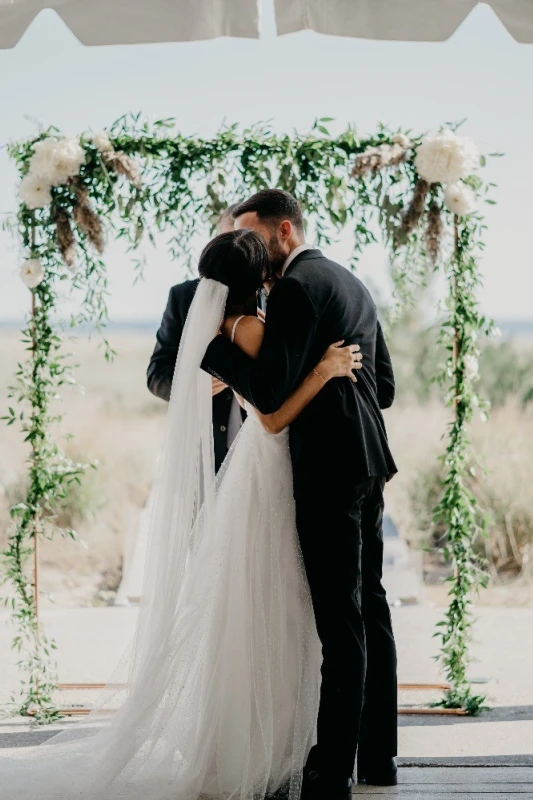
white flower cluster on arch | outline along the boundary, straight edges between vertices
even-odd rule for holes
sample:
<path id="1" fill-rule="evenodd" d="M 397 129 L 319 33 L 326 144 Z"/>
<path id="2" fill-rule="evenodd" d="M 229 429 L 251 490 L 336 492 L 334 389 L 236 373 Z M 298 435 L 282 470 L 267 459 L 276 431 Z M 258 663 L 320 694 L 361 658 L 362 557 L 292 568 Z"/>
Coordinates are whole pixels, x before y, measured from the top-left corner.
<path id="1" fill-rule="evenodd" d="M 30 160 L 29 173 L 22 179 L 19 191 L 19 198 L 32 210 L 44 207 L 52 201 L 51 188 L 67 182 L 71 178 L 79 174 L 80 169 L 86 158 L 85 152 L 78 138 L 47 138 L 34 144 L 34 152 Z"/>
<path id="2" fill-rule="evenodd" d="M 444 130 L 426 135 L 417 148 L 415 160 L 415 168 L 419 176 L 429 184 L 439 183 L 445 185 L 445 191 L 444 198 L 446 207 L 453 213 L 459 216 L 465 216 L 471 213 L 475 207 L 475 195 L 471 187 L 462 181 L 480 165 L 480 154 L 472 138 L 459 136 L 448 128 Z"/>
<path id="3" fill-rule="evenodd" d="M 62 137 L 50 136 L 34 143 L 28 170 L 21 181 L 18 193 L 20 201 L 32 212 L 51 205 L 53 201 L 52 188 L 72 183 L 77 199 L 73 209 L 73 219 L 99 253 L 103 252 L 102 224 L 89 203 L 87 193 L 76 179 L 87 159 L 87 153 L 84 145 L 93 145 L 109 168 L 117 174 L 124 176 L 136 186 L 140 187 L 140 174 L 134 161 L 122 151 L 116 152 L 107 131 L 84 133 L 81 137 Z M 70 270 L 74 272 L 75 256 L 73 248 L 74 241 L 70 215 L 58 214 L 56 222 L 61 258 Z M 44 279 L 45 271 L 40 261 L 32 256 L 20 267 L 20 277 L 28 288 L 35 289 Z"/>
<path id="4" fill-rule="evenodd" d="M 65 183 L 70 179 L 78 175 L 86 159 L 86 154 L 80 138 L 50 137 L 35 143 L 30 161 L 28 172 L 22 180 L 19 189 L 19 199 L 31 210 L 42 208 L 50 204 L 52 200 L 51 190 L 53 186 L 58 186 Z M 101 153 L 110 153 L 114 149 L 109 136 L 104 130 L 85 134 L 84 139 L 93 145 Z"/>
<path id="5" fill-rule="evenodd" d="M 30 161 L 28 173 L 23 177 L 18 191 L 19 199 L 31 210 L 43 208 L 52 202 L 52 187 L 60 185 L 79 174 L 81 167 L 87 158 L 78 138 L 58 138 L 50 137 L 35 143 Z M 20 271 L 21 278 L 27 287 L 32 289 L 39 285 L 45 276 L 44 268 L 38 259 L 31 258 L 22 264 Z"/>

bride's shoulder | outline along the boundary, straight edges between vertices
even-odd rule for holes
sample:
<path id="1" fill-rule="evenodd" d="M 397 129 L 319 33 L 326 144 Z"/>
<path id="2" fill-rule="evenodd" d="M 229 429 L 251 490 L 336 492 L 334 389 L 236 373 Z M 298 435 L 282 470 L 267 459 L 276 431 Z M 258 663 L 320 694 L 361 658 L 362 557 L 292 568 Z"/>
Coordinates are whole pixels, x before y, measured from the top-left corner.
<path id="1" fill-rule="evenodd" d="M 256 357 L 262 344 L 264 333 L 264 323 L 260 318 L 253 316 L 246 315 L 234 316 L 227 317 L 222 326 L 222 332 L 236 344 L 242 350 L 252 357 Z"/>

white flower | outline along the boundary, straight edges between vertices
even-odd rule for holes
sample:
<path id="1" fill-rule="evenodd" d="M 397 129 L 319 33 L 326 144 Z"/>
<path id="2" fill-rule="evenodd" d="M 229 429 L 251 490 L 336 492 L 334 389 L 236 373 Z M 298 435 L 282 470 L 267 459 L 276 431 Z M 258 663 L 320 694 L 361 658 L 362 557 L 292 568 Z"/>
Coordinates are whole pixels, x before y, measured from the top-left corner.
<path id="1" fill-rule="evenodd" d="M 394 144 L 400 145 L 403 149 L 408 149 L 412 147 L 412 143 L 410 139 L 406 135 L 402 133 L 398 133 L 393 136 L 391 140 Z"/>
<path id="2" fill-rule="evenodd" d="M 471 213 L 475 207 L 475 195 L 472 188 L 462 183 L 456 183 L 447 186 L 444 193 L 445 205 L 450 211 L 459 216 L 465 216 Z"/>
<path id="3" fill-rule="evenodd" d="M 496 326 L 492 328 L 492 337 L 495 338 L 499 338 L 502 336 L 502 332 L 500 328 Z"/>
<path id="4" fill-rule="evenodd" d="M 30 209 L 34 209 L 41 208 L 50 204 L 52 200 L 51 187 L 47 181 L 36 175 L 28 174 L 22 180 L 19 189 L 18 195 L 20 200 Z"/>
<path id="5" fill-rule="evenodd" d="M 45 276 L 45 272 L 41 262 L 37 259 L 29 259 L 23 263 L 20 269 L 20 277 L 28 288 L 32 289 L 38 286 Z"/>
<path id="6" fill-rule="evenodd" d="M 467 379 L 471 380 L 475 379 L 478 375 L 479 371 L 479 363 L 477 358 L 472 355 L 468 354 L 464 356 L 463 360 L 465 375 Z"/>
<path id="7" fill-rule="evenodd" d="M 471 138 L 458 136 L 448 128 L 441 132 L 429 134 L 423 139 L 417 150 L 415 161 L 415 167 L 420 177 L 430 183 L 454 183 L 470 174 L 479 164 L 479 153 L 475 144 Z"/>
<path id="8" fill-rule="evenodd" d="M 113 150 L 113 146 L 111 142 L 108 134 L 105 130 L 101 130 L 93 133 L 89 133 L 86 138 L 101 152 L 108 152 Z"/>
<path id="9" fill-rule="evenodd" d="M 41 178 L 52 185 L 58 185 L 64 183 L 70 178 L 78 174 L 82 165 L 85 161 L 85 152 L 76 138 L 55 139 L 49 138 L 34 144 L 34 153 L 30 161 L 30 173 Z"/>

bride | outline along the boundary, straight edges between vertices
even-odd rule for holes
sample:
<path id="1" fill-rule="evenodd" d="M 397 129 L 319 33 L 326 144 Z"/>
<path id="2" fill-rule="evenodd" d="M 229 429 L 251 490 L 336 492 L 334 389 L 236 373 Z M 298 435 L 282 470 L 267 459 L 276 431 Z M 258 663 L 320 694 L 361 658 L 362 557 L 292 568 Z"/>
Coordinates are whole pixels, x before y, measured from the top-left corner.
<path id="1" fill-rule="evenodd" d="M 299 797 L 302 768 L 314 740 L 318 703 L 321 659 L 311 603 L 297 541 L 287 427 L 330 379 L 354 375 L 354 348 L 335 343 L 278 412 L 264 416 L 251 409 L 215 483 L 212 435 L 210 377 L 199 368 L 208 344 L 217 333 L 228 337 L 253 358 L 262 343 L 263 323 L 257 316 L 257 291 L 269 276 L 268 254 L 263 240 L 254 232 L 241 230 L 217 236 L 205 249 L 198 264 L 201 278 L 188 318 L 177 361 L 169 407 L 164 449 L 152 515 L 142 602 L 134 641 L 103 695 L 100 705 L 85 725 L 75 724 L 39 747 L 23 748 L 0 759 L 0 783 L 5 800 L 195 800 L 201 796 L 257 800 L 286 784 L 291 800 Z"/>

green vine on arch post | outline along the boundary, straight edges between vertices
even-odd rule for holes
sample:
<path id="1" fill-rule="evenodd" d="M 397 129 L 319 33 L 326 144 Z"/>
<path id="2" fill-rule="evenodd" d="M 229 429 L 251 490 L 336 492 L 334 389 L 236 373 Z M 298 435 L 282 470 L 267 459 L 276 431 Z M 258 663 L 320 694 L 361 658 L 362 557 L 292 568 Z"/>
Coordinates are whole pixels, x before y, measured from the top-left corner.
<path id="1" fill-rule="evenodd" d="M 450 425 L 446 449 L 443 459 L 445 474 L 442 497 L 434 512 L 435 522 L 442 524 L 446 530 L 443 552 L 446 559 L 452 565 L 453 573 L 449 578 L 449 604 L 443 620 L 437 624 L 441 630 L 434 635 L 441 637 L 441 649 L 439 658 L 451 687 L 439 704 L 447 708 L 462 708 L 474 715 L 484 708 L 485 696 L 473 694 L 467 673 L 470 660 L 471 628 L 473 620 L 472 602 L 475 595 L 488 581 L 484 560 L 476 553 L 474 545 L 480 535 L 484 535 L 486 520 L 469 485 L 469 480 L 475 473 L 468 430 L 475 410 L 480 408 L 485 417 L 484 404 L 475 389 L 479 352 L 476 342 L 480 333 L 490 333 L 492 325 L 479 311 L 477 296 L 480 280 L 477 258 L 482 246 L 480 236 L 484 227 L 478 215 L 468 218 L 454 216 L 454 241 L 453 252 L 446 269 L 449 290 L 446 317 L 442 322 L 441 337 L 448 351 L 446 374 L 449 381 L 448 403 L 453 410 L 453 419 Z"/>
<path id="2" fill-rule="evenodd" d="M 28 359 L 18 365 L 14 383 L 8 394 L 16 403 L 18 410 L 10 406 L 5 420 L 9 426 L 18 421 L 29 447 L 27 488 L 24 500 L 13 505 L 10 511 L 12 524 L 4 554 L 5 578 L 14 588 L 13 594 L 5 598 L 5 603 L 11 610 L 11 620 L 18 630 L 11 644 L 20 655 L 19 667 L 23 676 L 18 695 L 12 694 L 10 705 L 14 713 L 31 716 L 39 723 L 51 722 L 58 717 L 53 698 L 57 680 L 54 653 L 57 644 L 47 638 L 40 626 L 38 612 L 37 551 L 39 538 L 51 538 L 58 530 L 54 517 L 73 480 L 79 480 L 88 465 L 77 463 L 68 458 L 53 438 L 53 426 L 59 419 L 52 409 L 62 385 L 72 382 L 70 367 L 61 351 L 62 339 L 51 320 L 56 304 L 57 296 L 54 285 L 57 275 L 47 254 L 47 247 L 37 241 L 37 225 L 34 214 L 23 212 L 21 223 L 23 242 L 32 258 L 39 257 L 50 266 L 45 278 L 32 292 L 31 312 L 26 326 L 22 331 L 22 340 L 28 352 Z M 73 530 L 61 530 L 62 534 L 77 538 Z"/>

